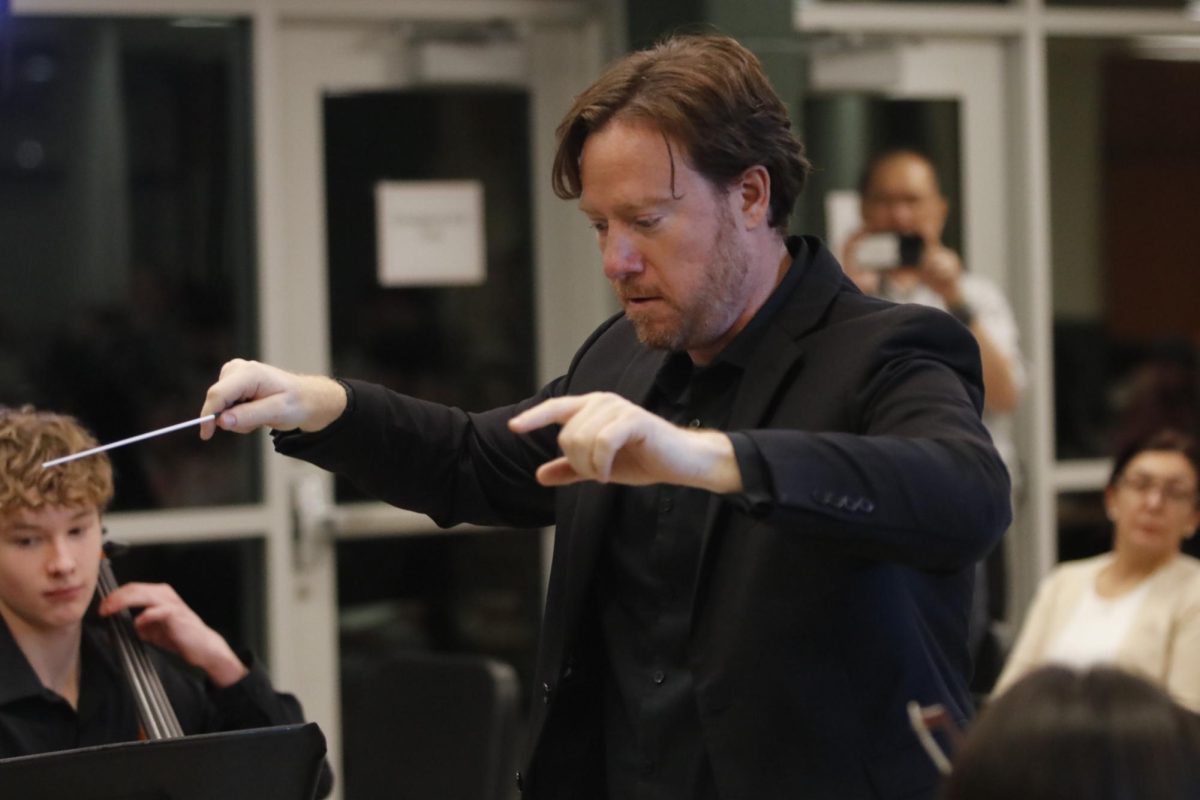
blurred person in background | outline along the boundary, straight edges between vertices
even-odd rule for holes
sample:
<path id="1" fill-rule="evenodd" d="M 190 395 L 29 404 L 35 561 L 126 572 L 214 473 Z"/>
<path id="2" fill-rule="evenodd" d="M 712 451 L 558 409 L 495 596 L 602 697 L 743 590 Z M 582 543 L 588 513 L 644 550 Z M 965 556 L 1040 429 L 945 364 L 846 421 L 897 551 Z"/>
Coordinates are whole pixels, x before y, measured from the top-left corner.
<path id="1" fill-rule="evenodd" d="M 1181 553 L 1181 544 L 1194 535 L 1200 522 L 1200 446 L 1194 437 L 1167 429 L 1131 443 L 1117 457 L 1104 497 L 1107 514 L 1114 526 L 1113 549 L 1106 554 L 1058 565 L 1040 586 L 1009 659 L 996 685 L 999 694 L 1036 666 L 1050 662 L 1080 667 L 1109 663 L 1137 673 L 1167 689 L 1181 704 L 1200 710 L 1200 561 Z"/>

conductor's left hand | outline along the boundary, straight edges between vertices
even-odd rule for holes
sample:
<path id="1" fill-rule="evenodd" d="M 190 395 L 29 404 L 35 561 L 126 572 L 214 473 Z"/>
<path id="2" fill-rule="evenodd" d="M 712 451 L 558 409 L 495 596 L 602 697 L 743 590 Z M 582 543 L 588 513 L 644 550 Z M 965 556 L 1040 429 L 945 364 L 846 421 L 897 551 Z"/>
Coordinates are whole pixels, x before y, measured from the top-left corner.
<path id="1" fill-rule="evenodd" d="M 540 466 L 536 477 L 544 486 L 559 486 L 589 480 L 639 486 L 660 483 L 684 485 L 721 493 L 741 491 L 742 483 L 732 444 L 726 435 L 718 431 L 685 428 L 675 425 L 613 393 L 593 393 L 549 399 L 511 419 L 508 426 L 515 432 L 525 433 L 553 424 L 562 425 L 557 441 L 564 455 Z"/>

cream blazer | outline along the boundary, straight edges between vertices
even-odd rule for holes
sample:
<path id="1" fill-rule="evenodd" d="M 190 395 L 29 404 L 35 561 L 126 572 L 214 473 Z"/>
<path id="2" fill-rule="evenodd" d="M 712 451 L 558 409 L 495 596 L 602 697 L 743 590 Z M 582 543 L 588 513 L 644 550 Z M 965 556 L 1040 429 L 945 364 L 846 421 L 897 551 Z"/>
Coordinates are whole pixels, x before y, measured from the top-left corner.
<path id="1" fill-rule="evenodd" d="M 1141 675 L 1163 687 L 1180 703 L 1200 712 L 1200 560 L 1181 554 L 1148 578 L 1151 584 L 1126 637 L 1119 646 L 1113 665 Z M 1078 607 L 1087 588 L 1094 585 L 1097 575 L 1114 558 L 1110 552 L 1100 556 L 1061 564 L 1051 572 L 1039 587 L 1020 634 L 993 691 L 997 695 L 1032 669 L 1043 664 L 1050 645 L 1060 635 Z"/>

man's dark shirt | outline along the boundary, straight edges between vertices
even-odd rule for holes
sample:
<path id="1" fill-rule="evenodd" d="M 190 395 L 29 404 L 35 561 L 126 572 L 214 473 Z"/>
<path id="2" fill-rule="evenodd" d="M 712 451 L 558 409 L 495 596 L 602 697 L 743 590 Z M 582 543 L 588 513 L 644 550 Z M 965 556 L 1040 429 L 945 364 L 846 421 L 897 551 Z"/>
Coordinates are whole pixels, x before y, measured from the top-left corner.
<path id="1" fill-rule="evenodd" d="M 136 704 L 128 683 L 113 655 L 105 632 L 98 623 L 84 622 L 81 646 L 81 671 L 77 710 L 55 692 L 45 688 L 13 638 L 7 624 L 0 617 L 0 758 L 5 758 L 135 740 L 139 739 Z M 148 650 L 185 734 L 207 733 L 304 722 L 300 705 L 293 696 L 275 692 L 262 666 L 246 654 L 239 654 L 251 669 L 247 677 L 221 690 L 178 668 L 152 648 Z M 318 788 L 318 796 L 325 796 L 332 784 L 332 775 L 325 764 Z"/>
<path id="2" fill-rule="evenodd" d="M 708 492 L 671 484 L 623 489 L 606 533 L 596 591 L 608 663 L 604 691 L 605 740 L 608 797 L 632 800 L 708 799 L 717 797 L 701 733 L 688 654 L 689 627 L 703 543 L 700 536 L 709 513 L 721 513 L 725 501 Z M 678 425 L 719 430 L 726 426 L 739 386 L 764 328 L 797 285 L 802 270 L 789 268 L 784 279 L 742 332 L 709 364 L 698 368 L 685 352 L 671 353 L 660 370 L 645 408 Z M 768 501 L 765 472 L 750 440 L 735 433 L 731 437 L 743 475 L 744 493 L 726 499 L 747 510 Z"/>

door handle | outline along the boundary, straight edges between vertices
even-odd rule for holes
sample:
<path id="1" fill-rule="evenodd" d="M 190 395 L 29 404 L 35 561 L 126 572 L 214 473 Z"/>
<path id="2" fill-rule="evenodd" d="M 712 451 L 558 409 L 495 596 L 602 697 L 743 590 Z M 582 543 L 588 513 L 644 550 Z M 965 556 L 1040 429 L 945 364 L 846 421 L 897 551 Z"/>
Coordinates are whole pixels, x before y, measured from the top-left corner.
<path id="1" fill-rule="evenodd" d="M 316 561 L 324 545 L 332 541 L 336 532 L 337 509 L 331 498 L 331 483 L 325 475 L 314 473 L 299 477 L 292 483 L 292 508 L 293 514 L 292 537 L 292 551 L 294 566 L 298 572 L 303 572 Z"/>

